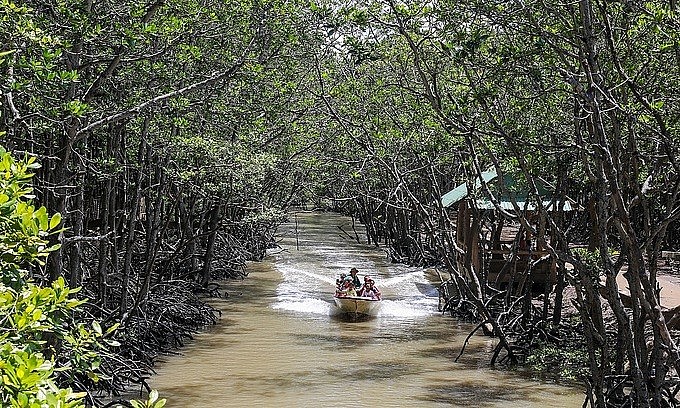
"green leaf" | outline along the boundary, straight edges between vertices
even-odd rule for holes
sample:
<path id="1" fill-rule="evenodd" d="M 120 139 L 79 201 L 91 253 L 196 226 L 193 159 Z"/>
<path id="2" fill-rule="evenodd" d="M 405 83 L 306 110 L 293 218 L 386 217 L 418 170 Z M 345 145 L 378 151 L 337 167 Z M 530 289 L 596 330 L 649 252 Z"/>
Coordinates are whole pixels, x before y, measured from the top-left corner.
<path id="1" fill-rule="evenodd" d="M 145 405 L 142 403 L 136 400 L 131 400 L 130 403 L 133 407 L 134 408 L 145 408 Z"/>
<path id="2" fill-rule="evenodd" d="M 23 393 L 19 393 L 17 397 L 17 401 L 19 404 L 19 406 L 23 407 L 28 405 L 28 397 L 25 393 L 21 392 Z"/>
<path id="3" fill-rule="evenodd" d="M 51 218 L 49 224 L 49 229 L 53 229 L 57 227 L 60 223 L 62 218 L 60 213 L 55 213 Z"/>
<path id="4" fill-rule="evenodd" d="M 113 332 L 120 326 L 120 322 L 117 322 L 106 330 L 106 333 L 107 335 Z"/>
<path id="5" fill-rule="evenodd" d="M 48 229 L 49 223 L 47 212 L 46 208 L 42 205 L 34 214 L 39 223 L 40 230 L 45 231 Z"/>

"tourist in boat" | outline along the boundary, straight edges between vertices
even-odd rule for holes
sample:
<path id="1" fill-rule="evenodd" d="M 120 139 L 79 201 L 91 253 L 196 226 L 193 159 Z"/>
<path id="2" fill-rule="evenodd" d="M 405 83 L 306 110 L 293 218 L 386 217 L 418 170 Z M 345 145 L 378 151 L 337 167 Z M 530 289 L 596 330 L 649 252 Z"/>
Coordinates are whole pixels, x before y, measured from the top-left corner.
<path id="1" fill-rule="evenodd" d="M 381 293 L 379 289 L 375 285 L 375 281 L 368 276 L 366 276 L 364 280 L 365 280 L 363 287 L 359 292 L 359 296 L 364 297 L 369 297 L 374 300 L 381 300 Z"/>
<path id="2" fill-rule="evenodd" d="M 350 271 L 350 275 L 352 279 L 354 286 L 356 290 L 360 290 L 362 285 L 362 284 L 358 276 L 358 272 L 357 268 L 353 267 Z"/>
<path id="3" fill-rule="evenodd" d="M 342 289 L 343 284 L 345 279 L 347 276 L 345 273 L 341 273 L 339 278 L 336 279 L 336 286 L 338 290 Z"/>
<path id="4" fill-rule="evenodd" d="M 357 292 L 355 288 L 355 286 L 351 277 L 349 276 L 348 275 L 345 279 L 342 289 L 340 291 L 340 295 L 338 296 L 345 297 L 355 297 L 357 296 Z"/>
<path id="5" fill-rule="evenodd" d="M 347 274 L 343 273 L 341 273 L 339 278 L 336 279 L 336 289 L 335 296 L 344 296 L 344 290 L 345 280 L 347 276 Z"/>

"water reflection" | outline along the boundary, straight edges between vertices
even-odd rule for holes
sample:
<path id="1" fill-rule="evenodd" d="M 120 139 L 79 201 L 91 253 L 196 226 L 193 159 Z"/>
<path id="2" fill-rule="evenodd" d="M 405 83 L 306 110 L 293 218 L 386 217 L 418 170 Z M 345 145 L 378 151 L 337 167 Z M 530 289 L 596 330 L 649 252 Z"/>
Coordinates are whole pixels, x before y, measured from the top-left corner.
<path id="1" fill-rule="evenodd" d="M 338 231 L 338 224 L 348 230 L 349 219 L 332 214 L 298 214 L 297 240 L 293 223 L 282 229 L 281 249 L 264 262 L 251 265 L 247 280 L 225 283 L 229 298 L 214 302 L 224 312 L 220 324 L 199 335 L 181 356 L 168 358 L 151 382 L 174 407 L 226 407 L 335 406 L 354 407 L 376 406 L 395 407 L 415 405 L 426 407 L 444 406 L 475 407 L 581 407 L 582 397 L 578 390 L 528 380 L 509 373 L 488 368 L 489 352 L 495 345 L 493 338 L 473 337 L 459 361 L 454 362 L 471 327 L 437 313 L 436 291 L 428 278 L 428 271 L 388 263 L 382 251 L 345 239 Z M 353 267 L 372 275 L 386 298 L 377 317 L 356 319 L 338 314 L 331 299 L 337 274 Z"/>

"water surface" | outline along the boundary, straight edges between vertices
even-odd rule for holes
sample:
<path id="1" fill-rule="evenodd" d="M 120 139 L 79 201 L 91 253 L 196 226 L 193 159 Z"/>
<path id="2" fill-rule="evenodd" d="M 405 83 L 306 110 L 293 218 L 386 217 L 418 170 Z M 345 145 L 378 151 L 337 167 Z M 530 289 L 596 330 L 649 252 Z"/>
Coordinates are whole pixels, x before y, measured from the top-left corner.
<path id="1" fill-rule="evenodd" d="M 214 303 L 223 313 L 219 324 L 198 335 L 178 356 L 169 357 L 158 366 L 158 374 L 151 379 L 151 386 L 168 399 L 168 407 L 364 407 L 368 406 L 397 407 L 581 407 L 583 394 L 577 389 L 522 378 L 515 373 L 492 369 L 487 364 L 496 341 L 482 336 L 473 337 L 463 356 L 455 362 L 471 326 L 437 312 L 437 296 L 432 271 L 389 263 L 383 250 L 351 240 L 345 232 L 353 235 L 350 219 L 335 214 L 299 213 L 279 229 L 280 249 L 273 250 L 264 262 L 251 264 L 249 277 L 243 281 L 224 283 L 229 298 Z M 332 299 L 335 279 L 341 271 L 357 266 L 361 275 L 370 274 L 385 297 L 378 317 L 357 320 L 337 314 Z"/>

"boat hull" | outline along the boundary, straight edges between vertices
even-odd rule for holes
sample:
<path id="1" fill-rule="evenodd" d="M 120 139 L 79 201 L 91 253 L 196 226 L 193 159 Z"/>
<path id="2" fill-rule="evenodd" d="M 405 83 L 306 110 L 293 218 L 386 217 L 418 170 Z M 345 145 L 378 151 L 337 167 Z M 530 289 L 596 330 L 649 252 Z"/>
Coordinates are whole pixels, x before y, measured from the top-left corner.
<path id="1" fill-rule="evenodd" d="M 365 315 L 376 315 L 379 309 L 380 304 L 380 300 L 376 300 L 366 297 L 334 297 L 335 304 L 342 312 L 347 313 Z"/>

